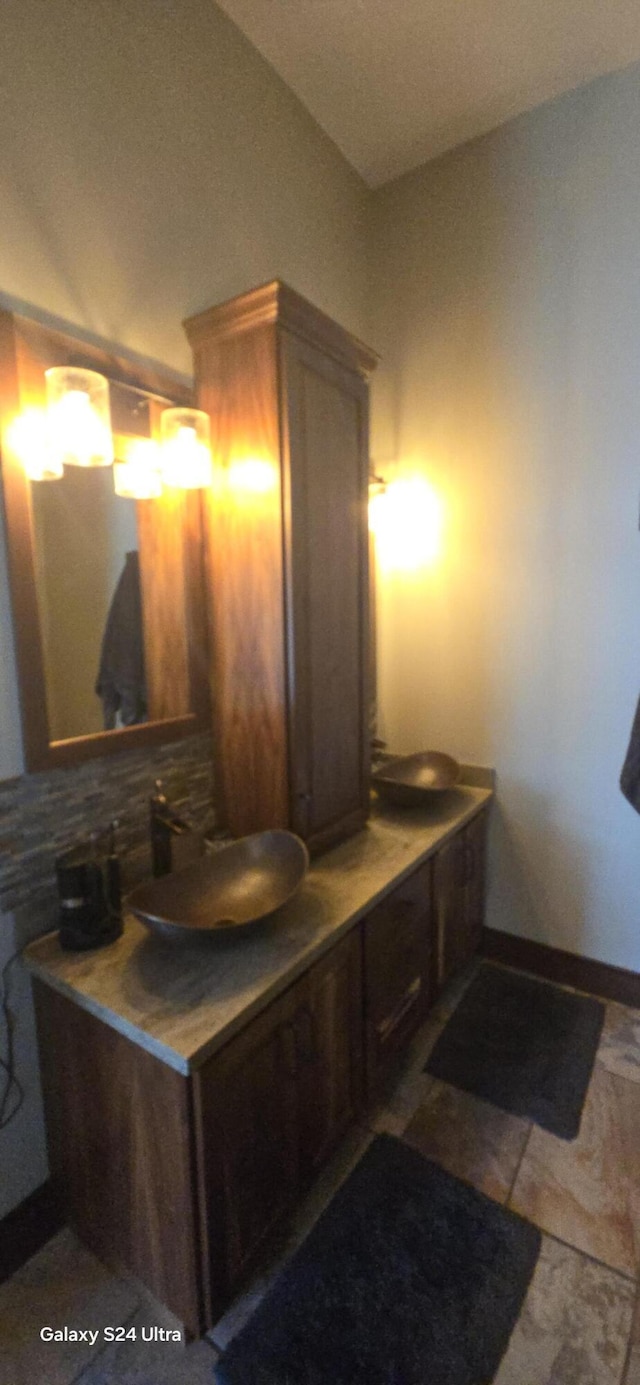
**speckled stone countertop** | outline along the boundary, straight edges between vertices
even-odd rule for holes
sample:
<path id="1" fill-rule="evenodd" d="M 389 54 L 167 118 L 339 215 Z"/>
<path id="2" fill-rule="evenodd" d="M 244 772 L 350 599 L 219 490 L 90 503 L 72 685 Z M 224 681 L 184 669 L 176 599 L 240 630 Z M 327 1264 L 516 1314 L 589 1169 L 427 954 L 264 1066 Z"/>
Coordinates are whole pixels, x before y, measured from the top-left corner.
<path id="1" fill-rule="evenodd" d="M 164 942 L 129 915 L 121 939 L 107 947 L 90 953 L 63 952 L 53 932 L 28 945 L 23 958 L 33 974 L 182 1074 L 189 1074 L 286 988 L 385 895 L 481 809 L 491 797 L 490 789 L 464 784 L 445 793 L 426 808 L 376 811 L 365 829 L 314 861 L 299 892 L 292 900 L 248 934 L 230 938 L 201 936 L 178 942 Z"/>

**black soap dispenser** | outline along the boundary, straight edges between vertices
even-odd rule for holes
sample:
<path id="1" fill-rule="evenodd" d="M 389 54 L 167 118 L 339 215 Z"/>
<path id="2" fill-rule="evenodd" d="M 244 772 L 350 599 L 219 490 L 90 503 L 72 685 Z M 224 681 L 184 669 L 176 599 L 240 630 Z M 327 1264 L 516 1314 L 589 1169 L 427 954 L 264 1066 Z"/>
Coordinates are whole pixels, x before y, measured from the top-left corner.
<path id="1" fill-rule="evenodd" d="M 119 865 L 115 851 L 114 824 L 110 830 L 109 854 L 104 862 L 98 854 L 96 837 L 66 852 L 56 860 L 56 874 L 59 897 L 59 934 L 61 947 L 66 950 L 87 950 L 105 945 L 117 939 L 123 930 L 120 908 Z"/>

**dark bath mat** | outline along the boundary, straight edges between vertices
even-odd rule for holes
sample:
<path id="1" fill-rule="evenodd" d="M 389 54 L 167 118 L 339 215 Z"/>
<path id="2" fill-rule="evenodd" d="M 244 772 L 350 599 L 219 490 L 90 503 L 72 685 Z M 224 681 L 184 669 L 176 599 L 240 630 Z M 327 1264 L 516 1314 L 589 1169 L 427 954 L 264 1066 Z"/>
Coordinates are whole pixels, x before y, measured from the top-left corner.
<path id="1" fill-rule="evenodd" d="M 218 1363 L 215 1376 L 221 1385 L 428 1385 L 490 1385 L 516 1321 L 538 1257 L 541 1236 L 535 1227 L 445 1172 L 392 1136 L 378 1136 L 250 1319 Z"/>
<path id="2" fill-rule="evenodd" d="M 485 964 L 469 987 L 433 1049 L 425 1070 L 435 1077 L 490 1102 L 509 1113 L 529 1119 L 561 1138 L 572 1139 L 578 1134 L 582 1109 L 604 1020 L 604 1005 L 594 998 L 569 993 L 552 984 L 539 982 L 521 974 Z"/>

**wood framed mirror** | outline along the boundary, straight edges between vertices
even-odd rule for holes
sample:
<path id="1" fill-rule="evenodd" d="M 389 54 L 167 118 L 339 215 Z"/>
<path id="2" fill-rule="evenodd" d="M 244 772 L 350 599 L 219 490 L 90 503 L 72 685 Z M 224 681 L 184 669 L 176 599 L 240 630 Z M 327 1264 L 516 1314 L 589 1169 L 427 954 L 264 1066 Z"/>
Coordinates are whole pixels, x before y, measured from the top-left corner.
<path id="1" fill-rule="evenodd" d="M 170 376 L 7 311 L 0 311 L 0 439 L 8 564 L 22 724 L 25 769 L 30 772 L 71 765 L 93 757 L 183 737 L 208 725 L 207 643 L 200 491 L 164 488 L 157 500 L 133 500 L 115 496 L 111 467 L 68 467 L 62 480 L 31 482 L 11 441 L 11 423 L 28 408 L 44 408 L 46 368 L 68 364 L 98 371 L 110 380 L 112 429 L 117 457 L 128 437 L 156 437 L 163 408 L 193 404 L 192 393 Z M 110 694 L 104 672 L 108 625 L 119 586 L 127 623 L 136 622 L 138 671 L 135 697 L 123 700 Z"/>

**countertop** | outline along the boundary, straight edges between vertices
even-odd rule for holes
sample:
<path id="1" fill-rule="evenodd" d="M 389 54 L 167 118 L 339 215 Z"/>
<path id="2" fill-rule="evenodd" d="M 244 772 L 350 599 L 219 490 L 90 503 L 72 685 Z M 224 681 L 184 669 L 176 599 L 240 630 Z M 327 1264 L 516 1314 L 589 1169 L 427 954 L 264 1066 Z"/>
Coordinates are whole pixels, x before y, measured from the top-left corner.
<path id="1" fill-rule="evenodd" d="M 129 914 L 121 938 L 107 947 L 87 953 L 64 952 L 53 932 L 28 945 L 23 957 L 31 973 L 184 1075 L 190 1074 L 310 966 L 383 897 L 479 811 L 492 796 L 490 789 L 464 784 L 452 789 L 421 809 L 376 810 L 364 829 L 314 861 L 300 890 L 290 902 L 246 935 L 229 938 L 210 936 L 175 942 L 163 942 Z"/>

